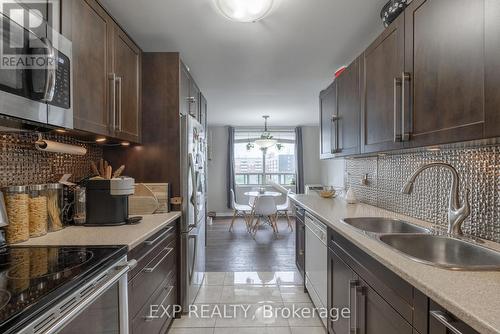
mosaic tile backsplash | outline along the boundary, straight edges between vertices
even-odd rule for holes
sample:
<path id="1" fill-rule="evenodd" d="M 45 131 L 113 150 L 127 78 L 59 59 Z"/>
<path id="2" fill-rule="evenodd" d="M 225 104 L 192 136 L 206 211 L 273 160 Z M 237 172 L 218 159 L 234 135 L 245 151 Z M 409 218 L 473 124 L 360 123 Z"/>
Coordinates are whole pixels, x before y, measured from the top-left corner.
<path id="1" fill-rule="evenodd" d="M 463 197 L 466 188 L 470 189 L 471 214 L 464 224 L 464 233 L 493 241 L 500 242 L 500 145 L 487 146 L 446 148 L 437 151 L 422 149 L 407 153 L 391 154 L 382 154 L 375 157 L 346 159 L 346 184 L 351 185 L 358 199 L 362 202 L 430 222 L 444 228 L 447 228 L 447 213 L 451 180 L 451 174 L 443 168 L 435 168 L 429 169 L 420 174 L 415 183 L 413 194 L 405 195 L 400 191 L 404 183 L 420 165 L 435 161 L 441 161 L 449 163 L 456 168 L 460 176 L 460 190 Z M 368 185 L 364 186 L 360 181 L 364 174 L 368 174 Z"/>
<path id="2" fill-rule="evenodd" d="M 90 174 L 90 161 L 98 161 L 102 156 L 102 149 L 98 146 L 94 144 L 82 144 L 74 139 L 62 135 L 44 134 L 42 138 L 69 144 L 80 145 L 86 147 L 87 151 L 86 155 L 82 156 L 41 152 L 35 149 L 34 143 L 39 136 L 35 133 L 30 132 L 12 133 L 0 133 L 0 187 L 16 185 L 39 184 L 58 181 L 61 175 L 68 173 L 73 175 L 70 181 L 78 181 Z"/>

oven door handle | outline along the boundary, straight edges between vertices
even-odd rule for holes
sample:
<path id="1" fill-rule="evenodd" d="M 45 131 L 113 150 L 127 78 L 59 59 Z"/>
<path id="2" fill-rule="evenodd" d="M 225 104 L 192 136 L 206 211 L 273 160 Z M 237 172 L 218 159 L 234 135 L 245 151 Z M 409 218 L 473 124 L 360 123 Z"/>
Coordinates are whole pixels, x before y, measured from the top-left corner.
<path id="1" fill-rule="evenodd" d="M 67 324 L 76 317 L 103 294 L 112 286 L 117 283 L 126 276 L 128 272 L 136 266 L 137 262 L 134 260 L 130 260 L 126 263 L 115 267 L 115 273 L 105 281 L 94 286 L 95 290 L 84 299 L 79 301 L 76 306 L 63 315 L 43 331 L 43 334 L 56 333 L 62 329 Z M 120 330 L 120 334 L 128 334 L 128 327 L 124 330 Z"/>

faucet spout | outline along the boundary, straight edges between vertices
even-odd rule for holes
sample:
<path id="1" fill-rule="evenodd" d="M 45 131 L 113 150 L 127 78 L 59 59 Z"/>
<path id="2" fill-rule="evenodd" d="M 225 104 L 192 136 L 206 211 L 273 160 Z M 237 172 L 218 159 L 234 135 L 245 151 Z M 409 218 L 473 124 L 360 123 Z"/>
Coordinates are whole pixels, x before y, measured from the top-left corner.
<path id="1" fill-rule="evenodd" d="M 424 170 L 435 167 L 442 167 L 447 169 L 452 175 L 452 182 L 449 196 L 448 219 L 448 233 L 459 235 L 463 235 L 462 228 L 463 223 L 470 214 L 469 195 L 469 191 L 467 188 L 464 198 L 464 205 L 460 206 L 459 183 L 460 181 L 458 172 L 452 165 L 442 162 L 431 162 L 419 167 L 406 182 L 401 190 L 402 193 L 407 194 L 411 194 L 413 191 L 413 186 L 416 179 Z"/>

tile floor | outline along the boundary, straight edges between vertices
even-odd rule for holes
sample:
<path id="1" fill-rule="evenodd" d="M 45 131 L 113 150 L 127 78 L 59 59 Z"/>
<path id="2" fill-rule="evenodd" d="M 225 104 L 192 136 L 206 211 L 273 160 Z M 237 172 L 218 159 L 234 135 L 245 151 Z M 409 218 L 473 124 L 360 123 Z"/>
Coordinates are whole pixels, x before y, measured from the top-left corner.
<path id="1" fill-rule="evenodd" d="M 309 297 L 303 290 L 303 281 L 298 271 L 285 271 L 283 272 L 206 272 L 204 283 L 191 309 L 191 316 L 185 315 L 181 318 L 175 320 L 169 334 L 285 334 L 325 334 L 326 332 L 318 315 L 311 317 L 295 317 L 287 315 L 288 311 L 295 309 L 304 309 L 311 310 L 313 306 Z M 272 316 L 268 315 L 272 312 Z"/>

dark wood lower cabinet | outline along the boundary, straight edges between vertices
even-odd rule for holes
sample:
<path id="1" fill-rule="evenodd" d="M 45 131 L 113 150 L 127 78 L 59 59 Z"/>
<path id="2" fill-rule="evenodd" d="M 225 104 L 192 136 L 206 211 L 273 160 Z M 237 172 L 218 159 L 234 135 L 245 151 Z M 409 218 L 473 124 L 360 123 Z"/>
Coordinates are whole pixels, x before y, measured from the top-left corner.
<path id="1" fill-rule="evenodd" d="M 178 253 L 177 247 L 178 239 L 176 222 L 169 225 L 129 252 L 128 258 L 137 260 L 138 264 L 130 273 L 128 285 L 129 303 L 129 316 L 130 330 L 132 334 L 157 334 L 165 332 L 176 315 L 174 305 L 178 305 L 177 257 Z"/>
<path id="2" fill-rule="evenodd" d="M 328 281 L 328 301 L 329 309 L 336 309 L 335 316 L 341 314 L 343 309 L 349 309 L 351 314 L 355 311 L 351 309 L 351 292 L 354 287 L 356 276 L 354 272 L 334 251 L 330 249 L 329 251 L 328 264 L 328 270 L 329 274 Z M 351 319 L 343 317 L 334 318 L 330 317 L 328 322 L 329 326 L 329 333 L 350 333 L 351 325 Z"/>
<path id="3" fill-rule="evenodd" d="M 355 311 L 355 326 L 359 329 L 356 333 L 363 334 L 379 333 L 390 334 L 412 334 L 413 328 L 390 304 L 363 280 L 359 278 L 354 289 L 355 294 L 353 298 L 355 301 L 354 307 Z"/>
<path id="4" fill-rule="evenodd" d="M 305 211 L 299 207 L 295 207 L 296 227 L 296 263 L 297 267 L 303 278 L 305 274 L 305 220 L 304 222 L 305 216 Z"/>

